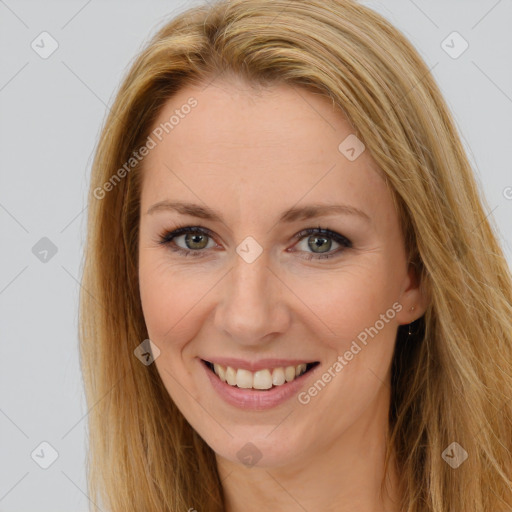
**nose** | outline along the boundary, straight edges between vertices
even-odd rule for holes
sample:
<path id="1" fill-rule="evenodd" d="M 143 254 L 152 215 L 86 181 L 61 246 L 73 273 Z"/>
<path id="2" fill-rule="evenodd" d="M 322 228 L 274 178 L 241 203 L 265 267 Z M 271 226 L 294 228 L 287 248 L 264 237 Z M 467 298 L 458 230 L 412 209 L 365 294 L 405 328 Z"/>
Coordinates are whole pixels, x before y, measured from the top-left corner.
<path id="1" fill-rule="evenodd" d="M 269 266 L 265 251 L 254 261 L 249 263 L 237 255 L 232 269 L 225 278 L 222 291 L 223 295 L 216 308 L 214 324 L 218 331 L 229 337 L 237 343 L 249 346 L 254 346 L 266 343 L 283 333 L 290 327 L 290 313 L 284 301 L 286 295 L 291 293 L 276 274 Z"/>

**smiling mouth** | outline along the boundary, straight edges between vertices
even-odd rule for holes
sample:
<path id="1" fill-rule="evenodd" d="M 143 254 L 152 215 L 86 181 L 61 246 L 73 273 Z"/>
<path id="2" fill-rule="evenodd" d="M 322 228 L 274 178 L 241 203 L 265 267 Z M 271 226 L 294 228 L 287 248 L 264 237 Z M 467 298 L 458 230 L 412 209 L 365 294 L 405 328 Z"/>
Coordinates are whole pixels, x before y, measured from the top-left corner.
<path id="1" fill-rule="evenodd" d="M 294 366 L 279 367 L 259 370 L 254 372 L 243 369 L 238 369 L 209 362 L 205 360 L 201 360 L 205 366 L 223 382 L 233 387 L 263 391 L 267 391 L 284 385 L 300 378 L 321 363 L 318 362 L 305 363 Z"/>

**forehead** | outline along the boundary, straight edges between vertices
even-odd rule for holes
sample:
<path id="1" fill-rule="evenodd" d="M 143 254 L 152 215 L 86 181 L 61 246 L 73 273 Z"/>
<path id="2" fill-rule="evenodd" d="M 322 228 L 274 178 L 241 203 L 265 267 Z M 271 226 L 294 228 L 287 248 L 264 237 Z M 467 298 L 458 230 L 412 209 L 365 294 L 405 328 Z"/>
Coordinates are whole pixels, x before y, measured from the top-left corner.
<path id="1" fill-rule="evenodd" d="M 256 212 L 265 209 L 266 213 L 271 209 L 281 210 L 298 202 L 333 202 L 341 200 L 347 204 L 368 203 L 367 209 L 374 210 L 377 203 L 376 198 L 386 194 L 386 188 L 375 163 L 366 150 L 353 161 L 343 151 L 347 137 L 354 137 L 354 130 L 339 108 L 335 107 L 329 99 L 304 89 L 285 85 L 256 89 L 240 82 L 236 83 L 217 81 L 207 86 L 186 86 L 166 102 L 152 128 L 153 132 L 160 127 L 160 140 L 153 135 L 156 145 L 143 160 L 142 208 L 147 210 L 150 205 L 160 200 L 185 200 L 205 203 L 213 208 L 224 210 L 231 208 L 236 215 L 241 215 L 244 210 Z M 184 107 L 191 104 L 190 97 L 196 102 L 193 108 Z"/>

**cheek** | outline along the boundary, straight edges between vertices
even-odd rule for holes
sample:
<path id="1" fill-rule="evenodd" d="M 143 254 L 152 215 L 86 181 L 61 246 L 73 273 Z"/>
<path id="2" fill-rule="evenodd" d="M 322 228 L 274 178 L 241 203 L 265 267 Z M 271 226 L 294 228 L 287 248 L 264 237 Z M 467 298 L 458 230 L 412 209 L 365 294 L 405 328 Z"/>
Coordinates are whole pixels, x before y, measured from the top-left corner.
<path id="1" fill-rule="evenodd" d="M 321 274 L 313 280 L 296 280 L 291 287 L 313 315 L 309 314 L 318 327 L 319 338 L 339 353 L 349 349 L 352 340 L 356 339 L 359 334 L 374 325 L 384 315 L 388 321 L 382 326 L 380 321 L 377 328 L 383 332 L 391 331 L 395 325 L 396 310 L 393 306 L 399 296 L 396 281 L 392 274 L 378 258 L 368 258 L 366 262 L 355 265 L 348 265 L 338 270 Z"/>
<path id="2" fill-rule="evenodd" d="M 184 364 L 183 353 L 188 341 L 193 339 L 201 325 L 196 316 L 197 312 L 194 308 L 206 290 L 201 286 L 192 286 L 190 277 L 180 277 L 180 273 L 170 269 L 167 261 L 163 261 L 162 255 L 148 253 L 141 255 L 139 271 L 139 283 L 142 307 L 149 338 L 160 349 L 160 355 L 155 361 L 156 368 L 169 394 L 180 410 L 190 410 L 190 396 L 198 400 L 199 395 L 193 384 L 193 380 L 191 376 L 192 367 Z"/>
<path id="3" fill-rule="evenodd" d="M 309 435 L 314 439 L 325 439 L 325 423 L 330 424 L 330 431 L 336 434 L 345 430 L 370 407 L 377 408 L 386 402 L 387 385 L 396 337 L 396 314 L 401 306 L 388 295 L 372 293 L 373 288 L 354 289 L 353 293 L 339 293 L 335 295 L 336 306 L 325 304 L 321 314 L 323 320 L 335 334 L 330 333 L 318 339 L 324 348 L 328 346 L 328 357 L 315 381 L 298 396 L 298 401 L 311 418 L 324 418 L 322 422 L 311 422 Z"/>
<path id="4" fill-rule="evenodd" d="M 315 314 L 319 333 L 317 343 L 323 349 L 328 348 L 328 357 L 318 381 L 300 397 L 300 404 L 308 404 L 305 410 L 325 415 L 325 411 L 334 411 L 328 413 L 331 423 L 341 429 L 346 428 L 351 418 L 358 417 L 373 401 L 386 381 L 395 345 L 397 323 L 396 316 L 401 307 L 397 301 L 399 293 L 396 277 L 384 263 L 376 258 L 368 258 L 365 263 L 347 266 L 337 274 L 330 274 L 309 284 L 308 293 L 296 283 L 298 295 L 306 298 L 305 302 Z M 345 410 L 343 415 L 338 414 L 340 406 Z"/>
<path id="5" fill-rule="evenodd" d="M 153 252 L 148 250 L 146 254 L 141 254 L 139 273 L 139 283 L 141 300 L 144 317 L 150 339 L 158 345 L 161 350 L 172 352 L 182 350 L 184 345 L 193 338 L 201 327 L 202 320 L 197 316 L 201 314 L 201 301 L 205 299 L 205 294 L 214 287 L 219 277 L 205 272 L 180 272 L 180 266 L 172 268 L 165 254 Z"/>

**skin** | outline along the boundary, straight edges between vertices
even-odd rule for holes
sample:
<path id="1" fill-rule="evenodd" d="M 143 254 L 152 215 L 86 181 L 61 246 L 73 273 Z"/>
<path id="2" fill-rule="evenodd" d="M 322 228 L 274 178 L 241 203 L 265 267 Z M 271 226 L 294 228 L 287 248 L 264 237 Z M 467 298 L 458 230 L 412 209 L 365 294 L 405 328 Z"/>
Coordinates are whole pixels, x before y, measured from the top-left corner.
<path id="1" fill-rule="evenodd" d="M 397 328 L 422 316 L 427 304 L 408 261 L 391 194 L 368 150 L 351 162 L 337 147 L 354 130 L 332 103 L 318 94 L 284 85 L 257 90 L 235 78 L 223 78 L 206 87 L 186 86 L 167 102 L 154 126 L 164 122 L 193 95 L 199 103 L 144 159 L 139 248 L 140 293 L 149 337 L 162 350 L 155 363 L 167 390 L 187 420 L 215 452 L 228 512 L 273 510 L 374 511 L 398 511 L 397 475 L 390 471 L 381 495 L 390 389 L 390 369 Z M 307 405 L 294 398 L 266 411 L 247 411 L 225 403 L 213 389 L 198 358 L 215 355 L 253 360 L 264 358 L 297 358 L 321 362 L 315 379 L 304 380 L 306 390 L 351 347 L 358 334 L 374 324 L 396 302 L 401 309 Z M 158 243 L 161 234 L 181 226 L 202 226 L 215 234 L 204 242 L 203 257 L 183 256 Z M 332 214 L 289 224 L 276 222 L 284 209 L 316 203 L 345 204 L 366 212 L 368 221 L 353 215 Z M 163 209 L 147 214 L 149 207 L 162 200 L 192 202 L 220 212 L 226 222 L 206 220 Z M 354 246 L 346 249 L 331 238 L 317 253 L 308 244 L 309 234 L 298 240 L 292 236 L 304 229 L 321 226 L 347 237 Z M 248 235 L 254 238 L 264 251 L 253 263 L 247 263 L 235 250 Z M 236 453 L 250 441 L 263 457 L 251 468 L 241 463 Z M 193 251 L 182 234 L 170 243 Z M 323 250 L 334 255 L 329 259 L 313 259 Z"/>

